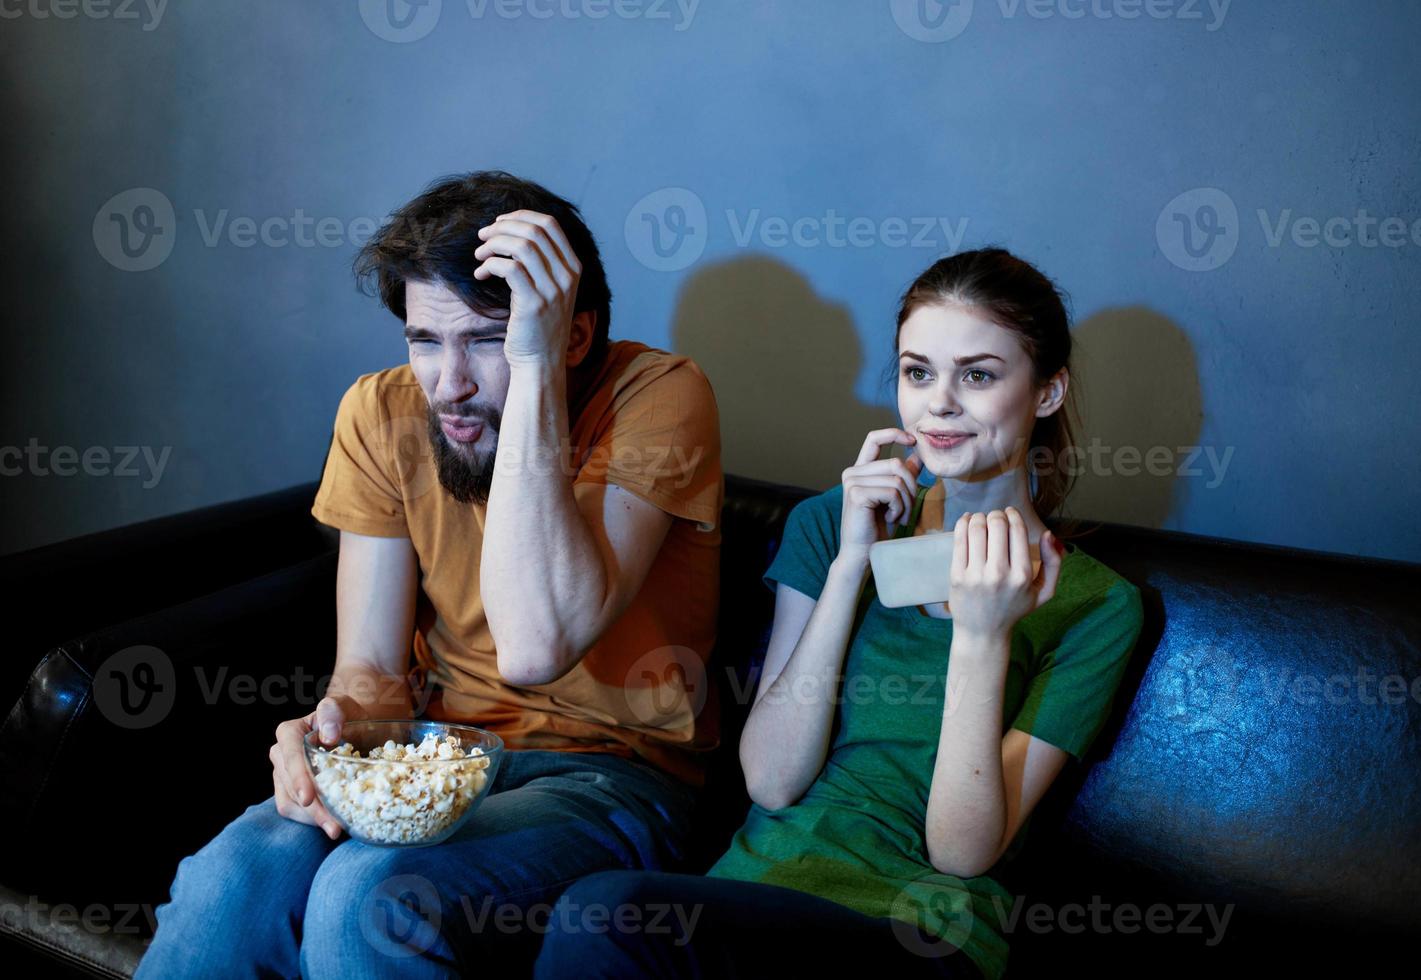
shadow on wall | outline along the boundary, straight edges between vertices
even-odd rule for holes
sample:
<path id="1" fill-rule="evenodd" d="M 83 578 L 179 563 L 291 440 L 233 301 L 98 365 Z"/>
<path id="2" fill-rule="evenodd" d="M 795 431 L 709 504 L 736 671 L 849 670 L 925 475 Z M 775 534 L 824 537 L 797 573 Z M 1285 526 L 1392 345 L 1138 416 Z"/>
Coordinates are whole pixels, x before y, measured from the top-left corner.
<path id="1" fill-rule="evenodd" d="M 854 388 L 866 358 L 860 337 L 846 308 L 817 296 L 807 279 L 783 263 L 763 257 L 747 257 L 707 266 L 689 278 L 679 294 L 672 329 L 673 349 L 694 359 L 703 368 L 716 393 L 723 443 L 724 472 L 823 490 L 837 485 L 870 430 L 900 424 L 895 410 L 859 401 Z M 881 360 L 887 364 L 891 352 L 884 351 Z"/>
<path id="2" fill-rule="evenodd" d="M 1163 527 L 1176 506 L 1184 505 L 1190 492 L 1228 492 L 1220 485 L 1217 461 L 1228 462 L 1224 447 L 1198 447 L 1203 415 L 1197 361 L 1191 340 L 1177 324 L 1160 314 L 1140 306 L 1104 310 L 1079 322 L 1073 329 L 1073 372 L 1081 423 L 1075 435 L 1083 454 L 1076 456 L 1077 480 L 1063 508 L 1065 516 L 1155 528 Z"/>

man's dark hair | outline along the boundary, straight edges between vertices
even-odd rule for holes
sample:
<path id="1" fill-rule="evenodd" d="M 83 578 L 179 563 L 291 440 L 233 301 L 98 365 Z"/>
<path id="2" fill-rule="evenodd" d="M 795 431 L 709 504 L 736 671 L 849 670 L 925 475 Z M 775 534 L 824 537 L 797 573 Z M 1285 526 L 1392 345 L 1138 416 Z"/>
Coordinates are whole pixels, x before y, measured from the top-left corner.
<path id="1" fill-rule="evenodd" d="M 596 311 L 597 324 L 587 361 L 594 362 L 604 353 L 608 338 L 611 295 L 596 242 L 574 205 L 537 184 L 495 169 L 445 177 L 432 182 L 422 193 L 394 213 L 361 248 L 353 265 L 359 287 L 369 295 L 377 295 L 384 306 L 405 323 L 405 284 L 407 280 L 441 282 L 458 295 L 471 310 L 485 316 L 499 316 L 510 308 L 510 288 L 502 277 L 475 280 L 473 272 L 480 263 L 472 254 L 482 242 L 476 232 L 502 215 L 522 208 L 551 215 L 558 223 L 582 266 L 574 312 Z"/>

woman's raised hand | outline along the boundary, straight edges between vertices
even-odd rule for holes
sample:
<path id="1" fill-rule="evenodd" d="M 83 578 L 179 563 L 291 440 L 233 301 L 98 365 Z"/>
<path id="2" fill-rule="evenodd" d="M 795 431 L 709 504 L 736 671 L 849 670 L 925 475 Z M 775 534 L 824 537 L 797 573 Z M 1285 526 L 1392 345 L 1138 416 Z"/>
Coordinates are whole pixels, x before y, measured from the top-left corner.
<path id="1" fill-rule="evenodd" d="M 1040 540 L 1041 570 L 1033 575 L 1027 527 L 1019 511 L 1012 506 L 1002 510 L 961 514 L 955 526 L 952 566 L 950 571 L 951 609 L 955 634 L 964 633 L 982 637 L 1006 637 L 1018 621 L 1054 596 L 1065 546 L 1047 529 Z"/>
<path id="2" fill-rule="evenodd" d="M 867 566 L 869 546 L 887 536 L 889 525 L 908 523 L 916 494 L 917 481 L 922 465 L 921 460 L 915 455 L 906 460 L 894 457 L 879 459 L 884 448 L 895 443 L 910 446 L 915 444 L 915 436 L 899 428 L 885 428 L 869 432 L 854 464 L 844 470 L 841 477 L 844 486 L 839 555 Z"/>

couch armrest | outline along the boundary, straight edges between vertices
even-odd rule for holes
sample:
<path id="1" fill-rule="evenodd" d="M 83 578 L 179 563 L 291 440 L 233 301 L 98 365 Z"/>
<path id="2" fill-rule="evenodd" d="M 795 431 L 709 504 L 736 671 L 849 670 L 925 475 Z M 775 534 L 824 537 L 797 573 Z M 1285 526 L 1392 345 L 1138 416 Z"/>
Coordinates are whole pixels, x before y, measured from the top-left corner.
<path id="1" fill-rule="evenodd" d="M 0 935 L 6 942 L 4 957 L 17 976 L 43 976 L 56 979 L 97 977 L 117 980 L 132 977 L 146 948 L 146 941 L 137 930 L 138 916 L 118 918 L 93 910 L 60 905 L 51 906 L 0 884 Z"/>
<path id="2" fill-rule="evenodd" d="M 10 889 L 54 903 L 152 906 L 165 900 L 178 860 L 197 849 L 249 805 L 272 794 L 268 751 L 278 722 L 308 713 L 320 696 L 334 662 L 336 552 L 327 553 L 173 607 L 65 642 L 43 658 L 0 728 L 0 777 L 9 792 L 0 819 L 9 841 L 27 841 L 29 846 L 5 850 L 0 878 Z"/>

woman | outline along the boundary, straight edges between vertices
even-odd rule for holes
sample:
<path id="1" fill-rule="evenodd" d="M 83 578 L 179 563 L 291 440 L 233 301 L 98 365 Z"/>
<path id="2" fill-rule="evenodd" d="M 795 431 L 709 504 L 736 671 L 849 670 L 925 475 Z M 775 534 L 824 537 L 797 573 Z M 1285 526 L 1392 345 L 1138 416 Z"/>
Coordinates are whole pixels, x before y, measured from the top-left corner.
<path id="1" fill-rule="evenodd" d="M 730 847 L 704 877 L 624 870 L 593 875 L 569 887 L 552 913 L 538 965 L 539 976 L 728 976 L 871 967 L 892 975 L 999 978 L 1005 967 L 1013 897 L 995 878 L 1021 847 L 1025 820 L 1070 757 L 1082 758 L 1101 727 L 1143 623 L 1139 589 L 1044 527 L 1070 488 L 1059 461 L 1074 446 L 1066 414 L 1071 337 L 1061 295 L 1041 272 L 1002 249 L 985 249 L 942 258 L 904 293 L 897 318 L 897 394 L 902 427 L 871 431 L 840 485 L 795 506 L 766 579 L 776 590 L 775 615 L 764 668 L 739 748 L 753 807 Z M 880 539 L 945 530 L 955 533 L 951 567 L 921 570 L 950 580 L 950 603 L 889 609 L 875 598 L 868 548 Z M 910 459 L 879 458 L 893 443 L 912 448 Z"/>

